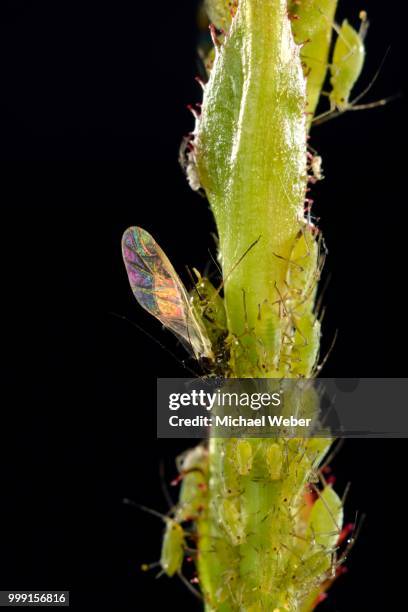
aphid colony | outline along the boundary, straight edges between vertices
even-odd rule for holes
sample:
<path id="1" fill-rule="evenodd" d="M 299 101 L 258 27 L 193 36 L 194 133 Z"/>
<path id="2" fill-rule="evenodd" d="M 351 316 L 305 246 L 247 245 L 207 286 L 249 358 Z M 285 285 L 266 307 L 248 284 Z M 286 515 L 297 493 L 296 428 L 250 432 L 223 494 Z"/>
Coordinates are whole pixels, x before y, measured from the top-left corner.
<path id="1" fill-rule="evenodd" d="M 341 551 L 343 513 L 341 501 L 319 468 L 331 444 L 331 439 L 231 439 L 211 438 L 208 447 L 201 445 L 185 454 L 178 463 L 181 484 L 179 502 L 164 519 L 165 529 L 160 563 L 163 574 L 183 576 L 184 559 L 189 556 L 195 562 L 207 611 L 286 612 L 309 612 L 313 609 L 336 576 L 349 548 Z M 298 220 L 298 231 L 285 252 L 273 253 L 281 262 L 283 271 L 268 300 L 260 301 L 256 320 L 248 321 L 245 289 L 242 290 L 243 334 L 231 334 L 222 290 L 249 251 L 257 248 L 259 238 L 238 256 L 232 270 L 223 270 L 224 282 L 218 287 L 195 270 L 195 285 L 189 294 L 163 251 L 148 232 L 138 227 L 129 228 L 123 236 L 122 251 L 132 290 L 139 304 L 172 331 L 209 373 L 226 377 L 299 378 L 314 376 L 319 370 L 320 321 L 315 306 L 317 286 L 325 256 L 324 242 L 311 217 L 311 202 L 305 193 L 305 212 Z M 351 109 L 350 95 L 363 67 L 365 52 L 363 40 L 367 26 L 366 17 L 362 14 L 362 27 L 358 33 L 345 20 L 340 27 L 333 22 L 337 0 L 291 0 L 288 5 L 292 28 L 297 44 L 302 46 L 301 55 L 307 80 L 308 117 L 311 122 L 328 69 L 330 109 L 317 120 Z M 211 29 L 214 47 L 206 57 L 208 71 L 228 40 L 230 25 L 240 3 L 224 0 L 206 0 L 207 11 L 214 23 Z M 196 160 L 195 138 L 199 130 L 200 114 L 194 111 L 197 120 L 196 129 L 183 143 L 180 157 L 191 187 L 195 190 L 201 189 Z M 308 406 L 312 413 L 318 410 L 318 398 L 313 389 L 291 400 L 294 414 Z M 310 184 L 322 179 L 321 157 L 310 150 L 305 164 Z M 338 33 L 329 59 L 333 29 Z"/>
<path id="2" fill-rule="evenodd" d="M 387 98 L 365 104 L 357 104 L 368 92 L 379 74 L 379 70 L 369 84 L 354 99 L 350 100 L 351 94 L 363 70 L 366 54 L 364 43 L 369 24 L 366 11 L 361 11 L 359 15 L 361 23 L 357 31 L 345 18 L 339 26 L 334 19 L 338 0 L 291 0 L 288 7 L 292 16 L 292 28 L 296 42 L 302 46 L 301 54 L 305 75 L 307 79 L 309 124 L 318 124 L 347 111 L 374 108 L 386 104 Z M 328 97 L 330 106 L 328 110 L 313 118 L 314 113 L 321 95 Z M 320 92 L 329 71 L 328 85 L 329 91 Z M 333 30 L 337 36 L 333 45 L 331 43 Z"/>
<path id="3" fill-rule="evenodd" d="M 366 12 L 362 10 L 359 15 L 361 24 L 357 31 L 345 18 L 340 25 L 334 20 L 338 0 L 288 0 L 288 13 L 292 20 L 292 28 L 296 42 L 302 46 L 301 54 L 307 79 L 308 95 L 308 111 L 311 121 L 321 93 L 321 89 L 328 69 L 330 90 L 326 93 L 330 103 L 330 109 L 314 119 L 315 123 L 349 110 L 379 106 L 384 104 L 385 100 L 357 106 L 357 102 L 367 93 L 370 86 L 358 95 L 354 100 L 350 100 L 351 93 L 362 72 L 366 53 L 364 43 L 369 24 Z M 217 40 L 220 44 L 225 38 L 237 9 L 238 2 L 226 0 L 206 0 L 206 9 L 210 19 L 219 33 Z M 203 51 L 202 56 L 209 73 L 213 64 L 216 45 L 209 50 Z M 336 32 L 336 40 L 331 50 L 332 31 Z"/>
<path id="4" fill-rule="evenodd" d="M 190 576 L 189 584 L 197 582 L 184 562 L 188 558 L 199 567 L 212 568 L 206 579 L 216 583 L 217 601 L 211 601 L 204 585 L 202 594 L 209 610 L 238 609 L 242 606 L 250 610 L 298 610 L 296 601 L 302 600 L 301 611 L 312 610 L 317 600 L 337 575 L 348 551 L 341 544 L 343 524 L 342 503 L 330 484 L 326 483 L 318 467 L 330 445 L 330 440 L 277 440 L 273 442 L 258 439 L 255 445 L 246 440 L 218 440 L 210 441 L 221 446 L 222 469 L 216 473 L 223 476 L 212 483 L 211 492 L 208 486 L 208 453 L 205 446 L 201 445 L 183 454 L 178 460 L 180 491 L 178 504 L 163 519 L 165 526 L 160 563 L 162 572 L 171 577 L 178 574 L 186 583 L 186 574 Z M 249 579 L 247 592 L 235 593 L 233 586 L 238 574 L 243 571 L 249 574 L 262 571 L 262 593 L 252 593 Z M 263 483 L 265 500 L 254 499 L 253 507 L 243 519 L 240 507 L 240 498 L 244 489 L 256 485 Z M 246 554 L 252 549 L 252 563 L 244 570 L 239 564 L 239 550 Z M 257 541 L 256 526 L 260 521 L 268 531 L 268 541 Z M 292 499 L 295 483 L 303 492 L 296 500 Z M 292 594 L 289 585 L 291 581 L 296 585 L 296 596 Z M 215 521 L 207 521 L 212 514 Z M 223 565 L 229 569 L 220 572 Z"/>
<path id="5" fill-rule="evenodd" d="M 210 281 L 195 271 L 197 281 L 190 296 L 165 254 L 149 233 L 141 228 L 133 227 L 125 232 L 122 245 L 124 259 L 133 292 L 139 304 L 175 334 L 183 344 L 213 374 L 229 376 L 230 359 L 238 358 L 245 362 L 245 341 L 228 333 L 226 314 L 220 290 L 216 290 Z M 258 349 L 257 360 L 253 367 L 253 376 L 305 376 L 312 371 L 317 359 L 320 334 L 320 325 L 313 312 L 316 287 L 323 261 L 321 253 L 321 241 L 314 226 L 302 221 L 301 228 L 293 246 L 292 252 L 287 262 L 287 272 L 283 290 L 276 289 L 276 300 L 272 303 L 259 304 L 259 313 L 256 329 L 246 329 L 244 336 L 255 337 Z M 248 367 L 252 363 L 248 355 Z"/>

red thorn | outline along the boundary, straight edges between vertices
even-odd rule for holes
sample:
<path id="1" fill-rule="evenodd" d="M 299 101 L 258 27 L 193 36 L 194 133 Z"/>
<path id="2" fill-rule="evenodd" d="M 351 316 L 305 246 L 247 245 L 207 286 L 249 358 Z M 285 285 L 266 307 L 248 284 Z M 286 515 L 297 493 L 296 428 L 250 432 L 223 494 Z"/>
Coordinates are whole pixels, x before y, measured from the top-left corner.
<path id="1" fill-rule="evenodd" d="M 220 44 L 218 39 L 217 36 L 217 32 L 216 28 L 214 24 L 210 24 L 209 28 L 210 30 L 211 38 L 214 45 L 214 47 L 219 48 Z"/>
<path id="2" fill-rule="evenodd" d="M 201 77 L 197 75 L 196 77 L 195 75 L 195 81 L 201 86 L 204 91 L 205 87 L 205 83 Z"/>
<path id="3" fill-rule="evenodd" d="M 336 481 L 336 477 L 333 475 L 331 476 L 327 479 L 327 484 L 330 485 L 334 485 Z"/>
<path id="4" fill-rule="evenodd" d="M 192 104 L 189 104 L 188 103 L 187 108 L 193 115 L 196 119 L 199 119 L 199 114 Z"/>

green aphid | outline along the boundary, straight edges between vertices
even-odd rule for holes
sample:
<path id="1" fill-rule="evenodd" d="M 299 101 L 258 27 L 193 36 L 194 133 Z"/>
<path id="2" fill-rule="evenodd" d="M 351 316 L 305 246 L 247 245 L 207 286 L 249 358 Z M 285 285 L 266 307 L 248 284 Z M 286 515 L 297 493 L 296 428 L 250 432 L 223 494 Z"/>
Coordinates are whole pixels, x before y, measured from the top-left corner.
<path id="1" fill-rule="evenodd" d="M 227 329 L 227 322 L 224 301 L 210 281 L 206 278 L 201 276 L 199 272 L 193 269 L 198 281 L 190 295 L 191 304 L 194 311 L 198 316 L 202 322 L 206 330 L 212 346 L 216 368 L 220 369 L 225 368 L 229 360 L 226 339 L 228 334 Z"/>
<path id="2" fill-rule="evenodd" d="M 166 526 L 163 539 L 160 561 L 160 565 L 167 576 L 171 577 L 180 572 L 182 567 L 185 549 L 185 534 L 181 525 L 175 519 L 166 518 L 165 520 Z"/>
<path id="3" fill-rule="evenodd" d="M 175 519 L 180 522 L 193 520 L 197 520 L 206 508 L 207 498 L 208 476 L 208 451 L 201 445 L 188 451 L 178 460 L 180 474 L 182 478 L 178 504 L 175 514 Z"/>
<path id="4" fill-rule="evenodd" d="M 265 458 L 269 476 L 272 481 L 276 481 L 282 478 L 283 459 L 282 446 L 278 443 L 272 443 L 267 446 L 265 454 L 266 456 Z"/>
<path id="5" fill-rule="evenodd" d="M 259 344 L 260 364 L 261 370 L 265 376 L 272 370 L 276 369 L 279 365 L 283 342 L 282 335 L 282 322 L 278 314 L 273 311 L 266 303 L 260 307 L 255 329 Z"/>
<path id="6" fill-rule="evenodd" d="M 296 18 L 292 20 L 292 28 L 296 42 L 302 45 L 301 54 L 307 85 L 307 120 L 310 125 L 320 97 L 322 88 L 327 72 L 329 53 L 333 29 L 332 25 L 338 0 L 290 0 L 288 7 L 290 14 Z"/>
<path id="7" fill-rule="evenodd" d="M 365 48 L 363 40 L 365 32 L 364 26 L 358 33 L 345 19 L 340 28 L 334 49 L 332 61 L 330 66 L 332 91 L 329 96 L 332 107 L 341 111 L 347 110 L 350 106 L 349 98 L 352 90 L 362 71 L 365 59 Z M 366 22 L 363 19 L 363 27 Z"/>
<path id="8" fill-rule="evenodd" d="M 227 328 L 227 323 L 224 302 L 219 293 L 208 279 L 204 277 L 195 269 L 194 270 L 197 280 L 194 290 L 191 293 L 191 304 L 201 318 L 209 336 L 212 342 L 217 342 L 220 337 L 225 337 Z"/>
<path id="9" fill-rule="evenodd" d="M 246 539 L 246 533 L 245 522 L 239 510 L 237 499 L 226 498 L 220 500 L 218 507 L 218 514 L 220 526 L 225 530 L 233 546 L 237 546 L 243 544 Z"/>
<path id="10" fill-rule="evenodd" d="M 327 551 L 332 551 L 336 545 L 343 523 L 343 506 L 340 498 L 331 486 L 326 486 L 314 504 L 311 511 L 306 531 L 306 538 L 312 542 L 315 546 L 321 547 Z"/>
<path id="11" fill-rule="evenodd" d="M 253 458 L 252 447 L 248 440 L 238 439 L 235 444 L 236 462 L 236 467 L 238 472 L 241 476 L 245 476 L 249 474 L 252 468 Z"/>
<path id="12" fill-rule="evenodd" d="M 306 303 L 313 303 L 315 291 L 323 262 L 320 252 L 320 245 L 309 226 L 305 224 L 299 233 L 296 239 L 289 259 L 286 277 L 286 283 L 290 292 L 290 297 L 291 309 L 295 310 Z"/>
<path id="13" fill-rule="evenodd" d="M 294 337 L 294 344 L 292 353 L 293 359 L 293 366 L 292 371 L 295 376 L 310 377 L 315 369 L 319 354 L 321 333 L 321 326 L 320 322 L 312 312 L 310 312 L 303 315 L 301 319 L 297 320 L 296 325 L 296 329 Z"/>
<path id="14" fill-rule="evenodd" d="M 223 444 L 222 463 L 222 469 L 221 473 L 222 479 L 222 493 L 224 497 L 235 497 L 239 496 L 242 487 L 237 468 L 237 462 L 236 449 L 237 439 L 226 439 Z"/>

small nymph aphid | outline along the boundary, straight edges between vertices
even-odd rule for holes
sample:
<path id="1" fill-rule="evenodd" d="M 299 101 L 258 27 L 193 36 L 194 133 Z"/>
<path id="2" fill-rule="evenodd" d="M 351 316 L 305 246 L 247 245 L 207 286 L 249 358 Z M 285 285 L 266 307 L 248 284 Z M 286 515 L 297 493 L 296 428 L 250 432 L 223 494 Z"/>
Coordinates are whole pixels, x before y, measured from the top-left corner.
<path id="1" fill-rule="evenodd" d="M 281 445 L 278 443 L 272 443 L 266 447 L 266 463 L 269 475 L 271 480 L 274 481 L 280 480 L 282 478 L 283 456 Z"/>
<path id="2" fill-rule="evenodd" d="M 352 90 L 362 71 L 365 59 L 365 52 L 364 39 L 367 28 L 367 23 L 365 17 L 362 22 L 362 26 L 358 33 L 345 19 L 343 22 L 338 34 L 333 54 L 332 62 L 330 66 L 332 90 L 329 97 L 333 109 L 337 109 L 343 111 L 347 110 L 350 104 L 349 100 Z"/>
<path id="3" fill-rule="evenodd" d="M 162 520 L 165 524 L 165 528 L 160 559 L 159 563 L 155 563 L 150 565 L 145 565 L 141 568 L 147 570 L 158 565 L 160 565 L 164 573 L 170 577 L 176 574 L 180 574 L 184 558 L 186 544 L 185 539 L 185 533 L 178 521 L 172 518 L 154 510 L 138 504 L 128 499 L 124 499 L 124 503 L 131 505 L 144 511 Z"/>
<path id="4" fill-rule="evenodd" d="M 240 439 L 236 441 L 235 448 L 235 452 L 236 456 L 235 458 L 237 471 L 241 476 L 245 476 L 249 474 L 252 468 L 253 459 L 252 446 L 248 440 Z"/>
<path id="5" fill-rule="evenodd" d="M 246 535 L 245 522 L 242 515 L 239 510 L 237 500 L 229 498 L 219 500 L 218 507 L 219 524 L 224 529 L 234 547 L 242 544 L 246 541 Z"/>

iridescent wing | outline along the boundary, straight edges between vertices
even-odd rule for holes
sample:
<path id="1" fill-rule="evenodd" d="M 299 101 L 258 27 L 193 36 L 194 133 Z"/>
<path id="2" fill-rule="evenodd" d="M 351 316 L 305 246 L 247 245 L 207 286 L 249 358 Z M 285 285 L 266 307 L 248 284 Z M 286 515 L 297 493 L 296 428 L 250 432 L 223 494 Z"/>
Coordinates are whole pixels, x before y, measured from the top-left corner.
<path id="1" fill-rule="evenodd" d="M 141 306 L 160 321 L 165 327 L 169 329 L 185 344 L 191 348 L 197 359 L 204 357 L 212 359 L 211 344 L 203 325 L 191 307 L 188 295 L 182 283 L 166 255 L 148 232 L 138 227 L 131 227 L 125 231 L 122 241 L 122 252 L 130 284 L 134 295 Z"/>

